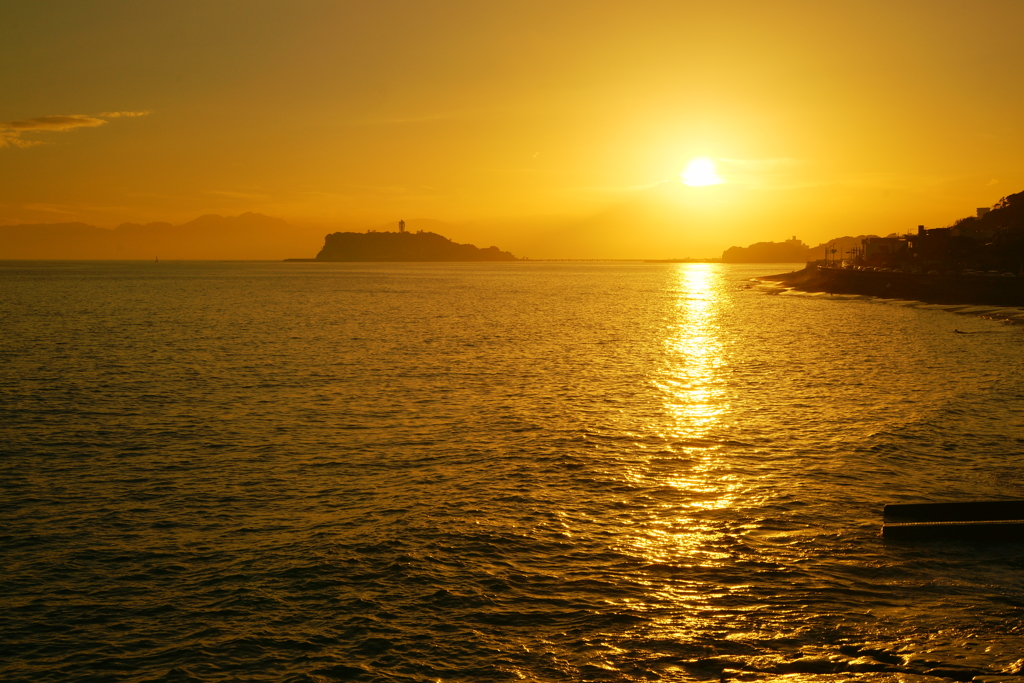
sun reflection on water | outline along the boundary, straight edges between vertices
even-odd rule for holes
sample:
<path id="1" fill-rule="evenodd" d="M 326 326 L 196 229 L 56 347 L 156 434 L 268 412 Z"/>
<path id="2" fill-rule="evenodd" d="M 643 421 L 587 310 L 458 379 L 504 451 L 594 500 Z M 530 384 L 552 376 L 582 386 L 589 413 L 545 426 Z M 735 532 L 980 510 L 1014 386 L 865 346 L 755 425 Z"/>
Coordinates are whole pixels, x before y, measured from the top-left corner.
<path id="1" fill-rule="evenodd" d="M 722 430 L 728 427 L 730 406 L 722 372 L 726 364 L 723 319 L 729 296 L 719 268 L 712 264 L 679 264 L 669 288 L 676 294 L 662 343 L 664 364 L 652 381 L 660 394 L 663 407 L 661 420 L 650 426 L 664 444 L 663 458 L 652 458 L 635 475 L 649 485 L 653 483 L 669 494 L 664 505 L 647 508 L 641 532 L 631 538 L 633 549 L 650 561 L 708 567 L 719 565 L 731 556 L 729 539 L 720 512 L 736 506 L 740 484 L 725 457 Z"/>
<path id="2" fill-rule="evenodd" d="M 718 371 L 724 363 L 722 332 L 720 322 L 722 299 L 722 284 L 720 276 L 711 264 L 689 264 L 678 267 L 678 298 L 676 302 L 676 319 L 669 327 L 665 342 L 668 371 L 657 384 L 666 393 L 666 409 L 673 419 L 665 427 L 665 437 L 677 439 L 697 439 L 705 437 L 721 420 L 728 408 Z"/>

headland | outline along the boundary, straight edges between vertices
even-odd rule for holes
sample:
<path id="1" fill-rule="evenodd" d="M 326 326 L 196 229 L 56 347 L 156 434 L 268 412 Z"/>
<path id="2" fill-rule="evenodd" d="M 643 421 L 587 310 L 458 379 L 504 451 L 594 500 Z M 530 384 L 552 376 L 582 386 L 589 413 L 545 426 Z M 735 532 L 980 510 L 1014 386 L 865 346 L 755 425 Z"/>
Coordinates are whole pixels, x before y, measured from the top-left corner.
<path id="1" fill-rule="evenodd" d="M 929 229 L 920 224 L 917 231 L 883 237 L 865 236 L 859 240 L 860 244 L 850 244 L 851 237 L 825 244 L 824 259 L 808 263 L 803 270 L 761 278 L 781 282 L 799 290 L 914 300 L 932 304 L 1024 306 L 1024 192 L 1004 196 L 995 206 L 978 208 L 975 215 L 963 218 L 946 227 Z"/>

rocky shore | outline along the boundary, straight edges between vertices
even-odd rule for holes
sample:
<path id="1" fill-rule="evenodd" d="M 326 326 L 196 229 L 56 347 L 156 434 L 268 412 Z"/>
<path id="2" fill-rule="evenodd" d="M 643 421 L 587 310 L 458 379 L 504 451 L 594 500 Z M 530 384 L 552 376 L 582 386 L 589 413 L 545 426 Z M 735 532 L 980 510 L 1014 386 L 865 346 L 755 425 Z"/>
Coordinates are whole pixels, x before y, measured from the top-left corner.
<path id="1" fill-rule="evenodd" d="M 801 291 L 914 300 L 934 304 L 943 304 L 1009 306 L 1024 306 L 1024 278 L 991 274 L 938 274 L 908 273 L 832 268 L 809 265 L 803 270 L 763 277 L 762 280 L 774 281 Z"/>

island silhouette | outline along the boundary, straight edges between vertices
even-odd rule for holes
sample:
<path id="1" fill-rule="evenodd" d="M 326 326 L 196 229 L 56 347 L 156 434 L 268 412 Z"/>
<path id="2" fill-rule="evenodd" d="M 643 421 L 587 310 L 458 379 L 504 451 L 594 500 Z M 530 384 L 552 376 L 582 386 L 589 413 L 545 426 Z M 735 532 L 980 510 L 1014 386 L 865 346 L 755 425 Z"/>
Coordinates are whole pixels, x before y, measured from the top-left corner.
<path id="1" fill-rule="evenodd" d="M 421 231 L 413 232 L 406 231 L 404 220 L 398 222 L 399 231 L 337 232 L 326 235 L 324 245 L 314 259 L 286 259 L 290 261 L 370 262 L 514 261 L 519 259 L 509 252 L 500 250 L 495 246 L 480 249 L 474 245 L 457 243 L 437 233 Z"/>

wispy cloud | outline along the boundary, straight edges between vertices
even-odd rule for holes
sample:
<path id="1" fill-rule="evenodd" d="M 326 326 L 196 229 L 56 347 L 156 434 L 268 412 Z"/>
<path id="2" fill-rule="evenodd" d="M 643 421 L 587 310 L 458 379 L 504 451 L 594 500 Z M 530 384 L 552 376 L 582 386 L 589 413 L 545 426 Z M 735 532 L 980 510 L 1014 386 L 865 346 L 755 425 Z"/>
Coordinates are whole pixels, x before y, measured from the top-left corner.
<path id="1" fill-rule="evenodd" d="M 600 196 L 605 196 L 626 195 L 646 191 L 668 183 L 678 183 L 678 179 L 663 179 L 655 182 L 635 185 L 617 186 L 587 186 L 567 187 L 562 189 L 562 192 L 569 194 L 588 194 Z"/>
<path id="2" fill-rule="evenodd" d="M 204 194 L 214 195 L 234 199 L 249 200 L 264 201 L 270 199 L 270 195 L 260 192 L 235 191 L 231 190 L 205 190 Z"/>
<path id="3" fill-rule="evenodd" d="M 66 115 L 62 116 L 46 116 L 29 119 L 4 122 L 0 123 L 0 129 L 19 131 L 45 130 L 54 131 L 63 131 L 81 127 L 94 127 L 106 124 L 106 120 L 90 116 L 80 115 Z"/>
<path id="4" fill-rule="evenodd" d="M 0 147 L 14 147 L 25 148 L 45 144 L 43 141 L 23 138 L 26 133 L 43 132 L 64 132 L 82 128 L 88 128 L 102 126 L 108 123 L 106 119 L 111 118 L 145 116 L 151 112 L 145 111 L 136 112 L 105 112 L 97 116 L 83 115 L 52 115 L 4 122 L 0 122 Z"/>
<path id="5" fill-rule="evenodd" d="M 66 216 L 77 216 L 81 215 L 81 211 L 77 207 L 62 205 L 40 203 L 24 204 L 20 208 L 34 212 L 40 212 L 50 214 L 56 214 Z"/>
<path id="6" fill-rule="evenodd" d="M 412 113 L 405 115 L 355 119 L 348 121 L 348 125 L 366 126 L 381 125 L 402 125 L 460 121 L 478 118 L 482 116 L 494 115 L 504 110 L 500 108 L 485 107 L 481 108 L 460 109 L 444 111 L 417 113 Z"/>
<path id="7" fill-rule="evenodd" d="M 802 182 L 798 179 L 808 167 L 808 161 L 785 157 L 777 158 L 744 159 L 730 158 L 716 158 L 719 173 L 730 183 L 744 187 L 756 189 L 781 189 Z"/>
<path id="8" fill-rule="evenodd" d="M 804 163 L 796 159 L 782 157 L 784 158 L 750 159 L 720 158 L 715 160 L 726 164 L 742 168 L 762 170 L 769 169 L 775 169 L 795 166 Z"/>
<path id="9" fill-rule="evenodd" d="M 25 140 L 20 138 L 20 133 L 0 130 L 0 148 L 7 147 L 15 147 L 24 148 L 45 144 L 41 141 L 31 140 Z"/>
<path id="10" fill-rule="evenodd" d="M 847 174 L 838 178 L 835 184 L 853 188 L 917 192 L 942 187 L 963 178 L 959 175 L 918 174 L 886 172 L 864 172 Z"/>

